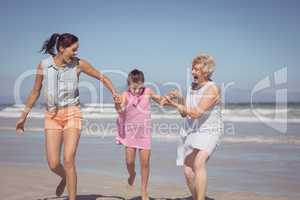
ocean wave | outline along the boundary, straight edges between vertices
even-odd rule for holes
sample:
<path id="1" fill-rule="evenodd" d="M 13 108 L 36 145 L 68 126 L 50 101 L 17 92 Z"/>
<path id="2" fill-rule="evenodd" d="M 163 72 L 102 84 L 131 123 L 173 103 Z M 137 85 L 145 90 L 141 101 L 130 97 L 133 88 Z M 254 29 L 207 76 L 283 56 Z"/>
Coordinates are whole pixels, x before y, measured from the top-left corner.
<path id="1" fill-rule="evenodd" d="M 268 109 L 264 108 L 257 111 L 261 115 L 255 116 L 250 109 L 240 108 L 238 109 L 225 109 L 222 111 L 223 115 L 223 120 L 231 122 L 255 122 L 278 123 L 300 123 L 300 109 L 291 109 L 285 110 L 288 114 L 286 119 L 285 117 L 284 110 L 277 110 Z M 85 119 L 113 119 L 117 117 L 117 114 L 114 108 L 114 104 L 82 104 L 81 110 Z M 18 118 L 23 110 L 25 106 L 21 104 L 19 105 L 8 106 L 0 110 L 0 117 L 7 118 Z M 181 119 L 180 115 L 176 112 L 170 112 L 166 113 L 158 112 L 153 112 L 152 119 L 170 119 L 177 120 Z M 35 118 L 44 118 L 44 109 L 41 105 L 33 108 L 29 115 L 30 117 Z M 276 115 L 281 117 L 274 118 Z M 290 114 L 293 113 L 293 115 Z"/>
<path id="2" fill-rule="evenodd" d="M 295 144 L 299 145 L 300 143 L 300 138 L 297 138 L 285 136 L 274 138 L 270 138 L 255 136 L 257 137 L 223 137 L 222 140 L 223 142 L 230 143 L 254 143 L 273 144 Z"/>
<path id="3" fill-rule="evenodd" d="M 291 144 L 300 145 L 300 138 L 297 138 L 283 135 L 282 137 L 272 137 L 252 136 L 254 137 L 247 136 L 243 137 L 233 136 L 223 136 L 221 139 L 221 143 L 231 143 L 235 144 L 250 143 L 274 144 Z M 165 141 L 178 141 L 179 137 L 179 135 L 175 133 L 166 134 L 166 133 L 163 134 L 159 133 L 155 133 L 151 135 L 153 139 L 157 139 Z M 111 133 L 97 132 L 84 132 L 81 134 L 88 136 L 96 136 L 104 138 L 105 137 L 112 137 L 116 135 L 115 133 L 109 132 Z"/>
<path id="4" fill-rule="evenodd" d="M 235 136 L 223 136 L 221 139 L 221 143 L 238 144 L 248 143 L 253 144 L 257 143 L 262 144 L 285 144 L 300 145 L 300 138 L 298 137 L 294 137 L 282 135 L 282 136 L 271 137 L 255 136 L 247 136 L 243 137 Z M 113 140 L 115 136 L 117 134 L 113 132 L 90 131 L 82 130 L 81 135 L 84 137 L 101 137 L 99 138 L 112 137 Z M 155 133 L 151 135 L 153 139 L 157 139 L 161 141 L 169 141 L 173 142 L 178 141 L 179 137 L 180 136 L 176 133 L 168 133 L 170 134 L 164 133 L 165 134 L 159 133 Z M 29 127 L 25 130 L 24 134 L 26 134 L 26 132 L 30 132 L 43 133 L 44 129 L 40 127 Z M 0 130 L 5 131 L 15 131 L 15 127 L 9 127 L 1 126 Z"/>

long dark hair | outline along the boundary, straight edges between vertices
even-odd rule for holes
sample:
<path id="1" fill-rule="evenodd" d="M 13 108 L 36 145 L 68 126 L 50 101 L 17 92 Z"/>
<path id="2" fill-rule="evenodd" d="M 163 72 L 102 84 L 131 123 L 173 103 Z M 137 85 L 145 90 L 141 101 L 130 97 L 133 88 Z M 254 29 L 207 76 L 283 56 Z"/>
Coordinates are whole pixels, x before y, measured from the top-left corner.
<path id="1" fill-rule="evenodd" d="M 60 47 L 66 48 L 77 42 L 78 42 L 79 38 L 74 35 L 69 33 L 58 34 L 60 33 L 55 33 L 51 35 L 51 37 L 44 42 L 42 47 L 40 51 L 41 52 L 45 54 L 49 54 L 53 56 L 55 56 L 55 46 L 56 48 L 56 52 L 58 52 Z"/>

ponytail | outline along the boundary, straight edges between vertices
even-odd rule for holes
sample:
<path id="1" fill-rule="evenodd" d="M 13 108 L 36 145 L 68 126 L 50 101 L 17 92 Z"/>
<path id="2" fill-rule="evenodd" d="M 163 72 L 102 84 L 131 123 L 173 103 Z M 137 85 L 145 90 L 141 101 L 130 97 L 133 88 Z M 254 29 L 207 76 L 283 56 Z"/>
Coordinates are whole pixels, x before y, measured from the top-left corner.
<path id="1" fill-rule="evenodd" d="M 45 41 L 40 51 L 41 52 L 45 54 L 49 54 L 53 56 L 55 56 L 55 47 L 58 39 L 60 35 L 61 34 L 55 33 L 54 34 L 53 33 L 49 39 Z"/>
<path id="2" fill-rule="evenodd" d="M 70 33 L 65 33 L 61 34 L 57 33 L 53 33 L 49 39 L 45 41 L 40 51 L 41 52 L 45 54 L 49 54 L 53 56 L 55 56 L 55 51 L 58 52 L 60 47 L 66 48 L 77 42 L 78 42 L 79 39 L 74 35 Z"/>

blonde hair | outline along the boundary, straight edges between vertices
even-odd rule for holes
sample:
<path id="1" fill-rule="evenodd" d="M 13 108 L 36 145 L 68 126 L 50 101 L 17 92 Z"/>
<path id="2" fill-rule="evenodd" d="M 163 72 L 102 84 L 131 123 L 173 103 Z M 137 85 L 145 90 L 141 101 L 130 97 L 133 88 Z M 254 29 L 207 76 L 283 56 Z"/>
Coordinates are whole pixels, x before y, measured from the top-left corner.
<path id="1" fill-rule="evenodd" d="M 199 66 L 201 71 L 206 78 L 210 80 L 213 73 L 215 69 L 215 63 L 214 59 L 211 55 L 205 54 L 200 54 L 200 55 L 194 58 L 192 62 L 192 67 Z"/>

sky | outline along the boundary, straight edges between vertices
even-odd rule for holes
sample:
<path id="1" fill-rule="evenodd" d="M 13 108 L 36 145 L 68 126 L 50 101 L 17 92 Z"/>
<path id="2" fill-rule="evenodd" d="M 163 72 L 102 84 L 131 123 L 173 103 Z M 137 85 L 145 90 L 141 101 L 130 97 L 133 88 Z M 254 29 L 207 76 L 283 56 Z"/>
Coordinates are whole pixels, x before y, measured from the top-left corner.
<path id="1" fill-rule="evenodd" d="M 299 59 L 300 49 L 300 1 L 294 0 L 202 0 L 194 1 L 158 0 L 146 1 L 140 0 L 112 1 L 91 0 L 85 1 L 53 0 L 49 1 L 37 0 L 0 0 L 0 65 L 1 69 L 0 78 L 0 103 L 13 101 L 14 89 L 15 82 L 21 74 L 28 70 L 35 69 L 40 60 L 47 57 L 38 52 L 46 39 L 54 32 L 63 33 L 67 32 L 72 33 L 79 37 L 80 46 L 79 51 L 79 57 L 87 60 L 95 67 L 101 71 L 118 70 L 127 73 L 134 68 L 141 69 L 145 74 L 146 81 L 159 84 L 163 87 L 167 82 L 175 82 L 184 88 L 188 83 L 188 74 L 193 58 L 201 53 L 209 53 L 216 59 L 216 69 L 212 79 L 219 84 L 226 86 L 232 85 L 226 90 L 226 98 L 233 102 L 249 101 L 249 94 L 262 79 L 269 77 L 272 83 L 269 88 L 257 93 L 257 99 L 263 101 L 273 101 L 277 87 L 274 81 L 274 72 L 287 66 L 287 81 L 278 87 L 287 89 L 289 101 L 300 101 L 300 84 L 300 63 Z M 107 73 L 118 88 L 122 88 L 125 83 L 124 77 Z M 34 80 L 32 76 L 23 83 L 21 93 L 26 96 L 29 92 Z M 82 80 L 98 85 L 96 81 L 89 77 L 83 76 Z"/>

